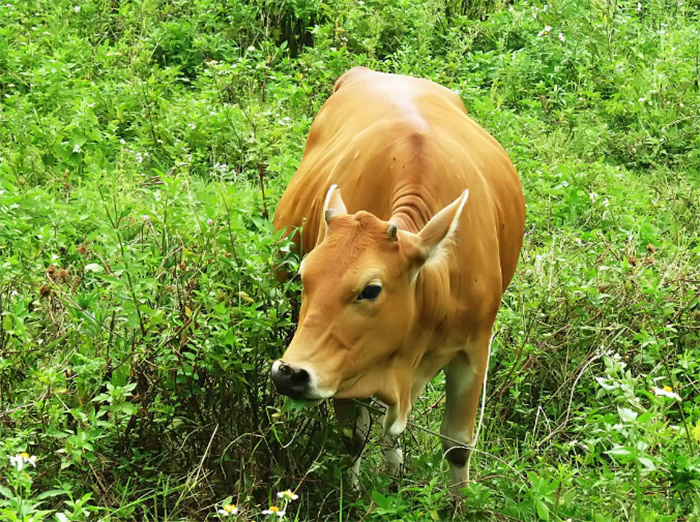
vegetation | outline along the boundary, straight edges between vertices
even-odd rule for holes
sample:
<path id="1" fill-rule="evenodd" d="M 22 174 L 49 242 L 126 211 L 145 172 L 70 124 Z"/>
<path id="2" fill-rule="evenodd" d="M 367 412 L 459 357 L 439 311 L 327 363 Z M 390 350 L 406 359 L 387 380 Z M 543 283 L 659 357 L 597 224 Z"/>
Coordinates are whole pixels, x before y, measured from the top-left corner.
<path id="1" fill-rule="evenodd" d="M 272 504 L 293 520 L 494 520 L 687 521 L 700 519 L 700 9 L 697 0 L 554 0 L 548 3 L 393 0 L 4 0 L 0 8 L 0 517 L 4 520 L 200 520 L 233 517 L 261 521 Z M 465 501 L 456 514 L 437 437 L 418 429 L 438 430 L 444 381 L 439 375 L 418 403 L 403 441 L 407 459 L 399 477 L 383 475 L 377 445 L 369 444 L 358 494 L 343 489 L 343 433 L 330 418 L 330 405 L 298 412 L 274 393 L 268 379 L 269 361 L 281 354 L 292 333 L 298 301 L 298 282 L 278 283 L 273 273 L 280 264 L 297 265 L 286 241 L 273 233 L 269 217 L 301 157 L 305 135 L 338 76 L 354 65 L 430 78 L 459 92 L 473 118 L 493 134 L 511 154 L 523 180 L 529 215 L 519 272 L 504 299 L 491 364 L 485 416 Z M 300 496 L 280 498 L 275 493 L 289 488 Z"/>

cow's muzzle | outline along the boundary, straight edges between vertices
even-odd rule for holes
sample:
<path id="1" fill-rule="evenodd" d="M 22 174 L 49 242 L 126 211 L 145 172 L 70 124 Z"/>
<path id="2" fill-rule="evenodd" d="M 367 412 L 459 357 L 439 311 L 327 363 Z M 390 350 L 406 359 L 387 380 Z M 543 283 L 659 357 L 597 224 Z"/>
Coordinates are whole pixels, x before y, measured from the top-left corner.
<path id="1" fill-rule="evenodd" d="M 290 397 L 294 399 L 304 398 L 310 383 L 310 375 L 305 369 L 296 369 L 278 359 L 273 365 L 271 372 L 272 379 L 279 393 Z"/>

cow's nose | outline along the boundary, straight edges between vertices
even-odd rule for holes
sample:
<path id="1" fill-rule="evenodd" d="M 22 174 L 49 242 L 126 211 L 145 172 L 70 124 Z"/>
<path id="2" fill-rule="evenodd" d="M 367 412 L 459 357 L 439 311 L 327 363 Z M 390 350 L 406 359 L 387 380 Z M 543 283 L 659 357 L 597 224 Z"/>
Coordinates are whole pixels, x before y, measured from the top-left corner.
<path id="1" fill-rule="evenodd" d="M 310 379 L 309 373 L 305 370 L 301 369 L 296 369 L 279 360 L 278 363 L 274 364 L 271 373 L 272 379 L 279 393 L 286 395 L 294 399 L 302 398 L 309 385 Z"/>

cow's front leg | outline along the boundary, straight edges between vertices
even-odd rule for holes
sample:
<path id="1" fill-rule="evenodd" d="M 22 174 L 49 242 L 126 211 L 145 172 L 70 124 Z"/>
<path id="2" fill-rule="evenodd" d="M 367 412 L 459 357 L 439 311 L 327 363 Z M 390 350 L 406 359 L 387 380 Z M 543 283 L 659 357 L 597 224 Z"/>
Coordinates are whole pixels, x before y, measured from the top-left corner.
<path id="1" fill-rule="evenodd" d="M 351 457 L 352 463 L 349 472 L 349 479 L 352 489 L 359 490 L 359 478 L 362 453 L 367 442 L 371 425 L 369 413 L 367 409 L 362 405 L 351 400 L 339 399 L 335 399 L 334 404 L 336 416 L 340 423 L 343 430 L 343 439 L 347 449 Z"/>
<path id="2" fill-rule="evenodd" d="M 399 416 L 399 413 L 386 404 L 382 403 L 385 408 L 385 414 L 383 424 L 385 429 L 380 445 L 383 459 L 387 472 L 392 475 L 396 475 L 403 462 L 403 453 L 400 444 L 400 435 L 395 435 L 385 430 L 388 423 L 387 416 Z"/>
<path id="3" fill-rule="evenodd" d="M 382 456 L 387 472 L 392 475 L 396 475 L 403 462 L 403 454 L 399 438 L 384 434 L 381 444 Z"/>
<path id="4" fill-rule="evenodd" d="M 403 462 L 403 454 L 400 444 L 400 436 L 405 431 L 414 398 L 411 394 L 411 388 L 409 384 L 402 382 L 394 387 L 394 396 L 390 397 L 391 402 L 383 398 L 378 401 L 385 407 L 385 413 L 383 419 L 383 425 L 384 433 L 381 445 L 383 459 L 388 472 L 393 475 L 397 473 Z"/>
<path id="5" fill-rule="evenodd" d="M 471 450 L 461 446 L 471 446 L 475 443 L 474 436 L 474 426 L 477 415 L 479 398 L 482 388 L 488 360 L 490 337 L 486 336 L 477 344 L 470 345 L 469 350 L 458 354 L 445 368 L 446 380 L 446 407 L 441 427 L 441 433 L 445 437 L 442 441 L 442 446 L 451 469 L 453 493 L 459 494 L 460 489 L 468 485 Z"/>

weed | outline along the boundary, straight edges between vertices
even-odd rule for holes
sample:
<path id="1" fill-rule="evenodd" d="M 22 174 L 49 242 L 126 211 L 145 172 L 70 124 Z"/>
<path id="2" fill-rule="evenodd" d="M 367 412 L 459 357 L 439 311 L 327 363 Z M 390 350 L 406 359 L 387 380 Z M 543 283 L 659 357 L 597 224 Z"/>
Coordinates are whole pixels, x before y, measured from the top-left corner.
<path id="1" fill-rule="evenodd" d="M 0 9 L 0 513 L 8 520 L 103 520 L 263 519 L 265 510 L 298 520 L 443 520 L 467 516 L 476 520 L 693 520 L 700 517 L 700 400 L 697 377 L 700 367 L 700 174 L 700 39 L 698 2 L 666 1 L 442 2 L 329 0 L 201 1 L 5 0 Z M 457 512 L 446 487 L 446 469 L 436 437 L 410 428 L 404 439 L 406 467 L 396 479 L 381 475 L 378 454 L 367 454 L 358 495 L 344 489 L 342 437 L 326 405 L 300 414 L 272 391 L 267 362 L 281 355 L 291 336 L 298 306 L 298 281 L 279 282 L 275 274 L 299 266 L 287 240 L 274 233 L 268 217 L 299 161 L 311 122 L 337 77 L 354 64 L 433 79 L 458 92 L 472 116 L 506 147 L 520 172 L 527 198 L 528 222 L 519 273 L 503 299 L 491 361 L 486 413 L 466 499 Z M 444 377 L 438 376 L 417 404 L 411 422 L 430 429 L 438 427 Z M 300 498 L 293 502 L 270 493 L 292 486 Z M 38 455 L 36 462 L 15 459 L 24 451 Z"/>

